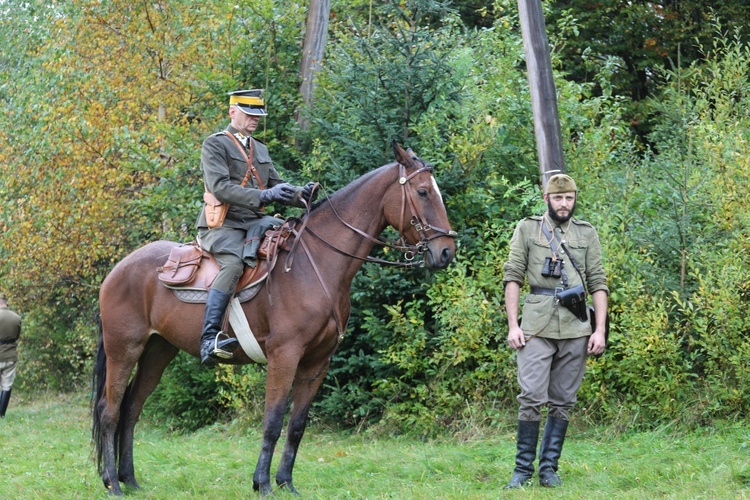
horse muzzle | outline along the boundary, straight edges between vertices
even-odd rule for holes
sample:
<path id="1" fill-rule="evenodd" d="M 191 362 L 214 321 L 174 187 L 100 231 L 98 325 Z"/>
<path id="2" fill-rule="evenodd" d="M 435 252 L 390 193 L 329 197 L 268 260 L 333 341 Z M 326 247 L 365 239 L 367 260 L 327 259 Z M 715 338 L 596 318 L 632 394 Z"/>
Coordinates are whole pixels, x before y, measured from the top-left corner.
<path id="1" fill-rule="evenodd" d="M 455 255 L 455 242 L 453 238 L 449 237 L 440 237 L 429 242 L 426 246 L 426 251 L 424 252 L 423 261 L 426 268 L 431 269 L 445 269 L 452 261 Z"/>

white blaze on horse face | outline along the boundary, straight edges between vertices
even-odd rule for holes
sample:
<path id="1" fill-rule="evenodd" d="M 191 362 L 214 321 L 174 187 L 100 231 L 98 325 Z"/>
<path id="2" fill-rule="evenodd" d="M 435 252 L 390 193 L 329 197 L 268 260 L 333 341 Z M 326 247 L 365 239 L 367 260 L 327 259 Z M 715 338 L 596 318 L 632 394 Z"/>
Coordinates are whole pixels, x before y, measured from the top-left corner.
<path id="1" fill-rule="evenodd" d="M 434 190 L 438 195 L 442 204 L 443 200 L 442 195 L 439 187 L 434 176 L 431 176 L 431 180 L 433 185 Z"/>

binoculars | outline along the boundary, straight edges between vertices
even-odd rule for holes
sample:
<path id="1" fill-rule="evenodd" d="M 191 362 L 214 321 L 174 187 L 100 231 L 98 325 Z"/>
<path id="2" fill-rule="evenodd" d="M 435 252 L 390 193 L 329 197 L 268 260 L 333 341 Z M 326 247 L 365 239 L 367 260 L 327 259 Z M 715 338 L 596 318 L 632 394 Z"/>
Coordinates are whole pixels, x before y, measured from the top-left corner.
<path id="1" fill-rule="evenodd" d="M 564 264 L 562 260 L 554 260 L 550 257 L 546 257 L 545 262 L 542 269 L 541 274 L 544 277 L 560 278 L 562 269 Z"/>

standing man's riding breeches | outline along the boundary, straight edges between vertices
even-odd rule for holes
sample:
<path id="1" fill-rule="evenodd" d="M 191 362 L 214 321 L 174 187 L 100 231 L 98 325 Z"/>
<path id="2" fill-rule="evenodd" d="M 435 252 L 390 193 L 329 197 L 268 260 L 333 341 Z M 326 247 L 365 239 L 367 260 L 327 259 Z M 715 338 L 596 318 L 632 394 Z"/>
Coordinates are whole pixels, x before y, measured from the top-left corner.
<path id="1" fill-rule="evenodd" d="M 569 420 L 569 411 L 576 403 L 576 394 L 584 377 L 589 336 L 572 339 L 558 340 L 536 337 L 530 338 L 524 347 L 518 350 L 518 381 L 522 391 L 517 398 L 520 405 L 518 419 L 524 421 L 539 421 L 541 417 L 541 409 L 545 404 L 549 404 L 549 415 L 565 420 Z"/>

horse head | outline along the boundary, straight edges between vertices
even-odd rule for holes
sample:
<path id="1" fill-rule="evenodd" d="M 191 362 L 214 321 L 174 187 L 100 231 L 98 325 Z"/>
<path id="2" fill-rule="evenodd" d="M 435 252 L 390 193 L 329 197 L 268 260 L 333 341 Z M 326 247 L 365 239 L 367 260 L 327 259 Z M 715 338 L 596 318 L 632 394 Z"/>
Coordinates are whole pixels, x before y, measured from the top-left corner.
<path id="1" fill-rule="evenodd" d="M 388 224 L 395 228 L 410 244 L 415 246 L 416 252 L 423 254 L 425 266 L 430 269 L 442 269 L 447 267 L 455 256 L 455 238 L 457 234 L 451 229 L 441 192 L 433 175 L 433 167 L 418 157 L 410 148 L 405 150 L 394 140 L 392 144 L 399 170 L 399 189 L 390 191 L 385 203 L 384 215 Z"/>

